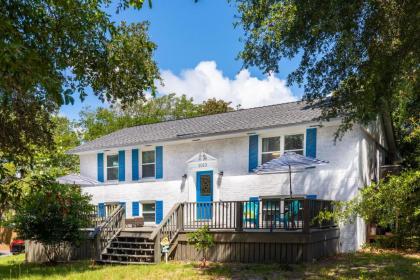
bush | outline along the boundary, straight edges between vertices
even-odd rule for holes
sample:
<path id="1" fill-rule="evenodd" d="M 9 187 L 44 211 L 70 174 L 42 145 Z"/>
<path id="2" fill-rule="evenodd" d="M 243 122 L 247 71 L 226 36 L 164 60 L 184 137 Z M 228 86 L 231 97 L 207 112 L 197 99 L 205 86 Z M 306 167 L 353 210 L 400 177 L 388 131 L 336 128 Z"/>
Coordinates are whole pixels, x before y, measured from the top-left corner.
<path id="1" fill-rule="evenodd" d="M 188 243 L 193 244 L 196 249 L 197 250 L 203 254 L 202 262 L 201 266 L 206 268 L 206 265 L 208 249 L 214 246 L 214 238 L 212 234 L 210 233 L 209 228 L 208 226 L 205 226 L 194 232 L 188 233 Z"/>
<path id="2" fill-rule="evenodd" d="M 336 205 L 336 211 L 335 215 L 339 220 L 350 221 L 357 215 L 363 218 L 368 222 L 377 224 L 385 228 L 390 228 L 393 234 L 392 238 L 385 238 L 379 242 L 386 247 L 392 246 L 397 247 L 407 247 L 420 249 L 419 237 L 420 233 L 420 171 L 416 170 L 411 170 L 398 175 L 388 177 L 386 181 L 382 180 L 378 183 L 372 184 L 362 189 L 358 197 L 348 202 L 343 202 Z"/>
<path id="3" fill-rule="evenodd" d="M 41 187 L 32 189 L 22 200 L 18 206 L 13 220 L 14 226 L 19 235 L 24 239 L 37 241 L 44 245 L 46 257 L 49 262 L 56 262 L 61 254 L 63 248 L 70 246 L 77 246 L 83 237 L 82 233 L 79 229 L 88 227 L 90 222 L 87 214 L 93 210 L 90 204 L 90 197 L 82 193 L 80 187 L 72 185 L 63 185 L 58 183 L 51 179 L 47 178 L 43 180 Z"/>

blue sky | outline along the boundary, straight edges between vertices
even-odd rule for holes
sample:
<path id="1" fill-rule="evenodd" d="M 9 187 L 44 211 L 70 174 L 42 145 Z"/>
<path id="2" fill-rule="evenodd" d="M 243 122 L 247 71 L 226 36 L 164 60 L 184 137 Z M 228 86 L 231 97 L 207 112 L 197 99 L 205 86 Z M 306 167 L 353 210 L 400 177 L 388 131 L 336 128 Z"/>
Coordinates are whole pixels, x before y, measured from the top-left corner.
<path id="1" fill-rule="evenodd" d="M 151 9 L 146 5 L 142 10 L 129 9 L 116 14 L 114 6 L 107 9 L 113 20 L 117 23 L 123 21 L 130 23 L 146 20 L 150 22 L 149 36 L 158 46 L 154 57 L 161 71 L 165 83 L 164 87 L 158 87 L 160 94 L 174 92 L 193 97 L 198 103 L 211 97 L 222 98 L 235 104 L 240 104 L 244 107 L 250 107 L 290 101 L 301 95 L 302 89 L 295 87 L 288 89 L 285 85 L 283 79 L 298 65 L 296 60 L 282 62 L 279 75 L 271 77 L 266 76 L 256 69 L 251 69 L 240 72 L 243 63 L 235 58 L 243 46 L 240 39 L 243 34 L 242 30 L 233 26 L 236 8 L 225 0 L 201 0 L 196 3 L 192 0 L 155 0 Z M 73 105 L 63 106 L 60 113 L 72 119 L 78 118 L 79 111 L 85 106 L 95 107 L 107 105 L 102 103 L 95 97 L 91 95 L 82 104 L 79 100 Z"/>

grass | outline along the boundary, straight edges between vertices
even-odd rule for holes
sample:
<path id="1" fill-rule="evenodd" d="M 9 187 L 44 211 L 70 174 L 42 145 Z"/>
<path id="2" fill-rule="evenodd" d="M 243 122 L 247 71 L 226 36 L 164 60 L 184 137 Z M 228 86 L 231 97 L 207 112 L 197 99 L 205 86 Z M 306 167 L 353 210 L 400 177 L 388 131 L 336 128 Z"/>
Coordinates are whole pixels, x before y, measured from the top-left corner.
<path id="1" fill-rule="evenodd" d="M 304 264 L 291 266 L 276 264 L 227 264 L 211 263 L 208 269 L 200 270 L 197 263 L 177 262 L 171 262 L 167 264 L 130 266 L 114 265 L 96 265 L 89 261 L 76 262 L 54 266 L 50 266 L 38 264 L 25 264 L 23 255 L 16 256 L 0 257 L 0 279 L 26 279 L 30 280 L 45 279 L 49 280 L 58 279 L 62 280 L 69 279 L 83 280 L 108 279 L 231 279 L 361 279 L 420 279 L 420 255 L 389 251 L 364 251 L 352 254 L 343 254 L 330 258 L 324 259 L 313 264 Z"/>

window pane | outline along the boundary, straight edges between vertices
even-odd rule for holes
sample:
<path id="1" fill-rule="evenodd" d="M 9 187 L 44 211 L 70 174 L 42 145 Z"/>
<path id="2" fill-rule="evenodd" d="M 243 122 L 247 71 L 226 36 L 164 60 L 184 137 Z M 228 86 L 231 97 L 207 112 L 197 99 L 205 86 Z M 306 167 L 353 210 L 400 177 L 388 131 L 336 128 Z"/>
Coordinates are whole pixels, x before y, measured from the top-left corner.
<path id="1" fill-rule="evenodd" d="M 107 180 L 117 180 L 118 178 L 118 167 L 109 167 L 111 168 L 107 168 Z"/>
<path id="2" fill-rule="evenodd" d="M 155 213 L 143 213 L 144 222 L 155 222 Z"/>
<path id="3" fill-rule="evenodd" d="M 210 175 L 204 175 L 200 176 L 200 191 L 202 196 L 207 196 L 211 195 L 211 180 Z"/>
<path id="4" fill-rule="evenodd" d="M 262 152 L 279 151 L 280 151 L 280 137 L 271 137 L 269 138 L 263 138 L 262 143 Z"/>
<path id="5" fill-rule="evenodd" d="M 151 177 L 155 177 L 155 164 L 148 164 L 146 165 L 142 165 L 142 177 L 144 178 Z"/>
<path id="6" fill-rule="evenodd" d="M 118 167 L 118 155 L 108 155 L 107 158 L 107 167 Z"/>
<path id="7" fill-rule="evenodd" d="M 290 150 L 303 149 L 303 142 L 304 136 L 303 134 L 299 134 L 297 135 L 291 135 L 285 136 L 285 150 Z"/>
<path id="8" fill-rule="evenodd" d="M 262 164 L 263 164 L 271 160 L 279 157 L 280 156 L 280 152 L 276 152 L 274 153 L 270 153 L 262 154 Z"/>
<path id="9" fill-rule="evenodd" d="M 155 161 L 155 151 L 144 151 L 146 152 L 142 152 L 142 163 L 154 163 Z"/>
<path id="10" fill-rule="evenodd" d="M 143 206 L 143 211 L 146 212 L 154 212 L 155 210 L 155 203 L 144 203 Z"/>

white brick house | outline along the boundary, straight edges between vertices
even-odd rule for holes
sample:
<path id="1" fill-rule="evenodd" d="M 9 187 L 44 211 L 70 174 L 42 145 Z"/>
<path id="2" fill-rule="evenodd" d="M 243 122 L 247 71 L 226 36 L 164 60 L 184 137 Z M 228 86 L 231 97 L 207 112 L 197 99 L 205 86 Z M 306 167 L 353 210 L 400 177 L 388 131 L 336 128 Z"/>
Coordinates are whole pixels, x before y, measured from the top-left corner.
<path id="1" fill-rule="evenodd" d="M 80 155 L 80 176 L 94 182 L 83 186 L 83 190 L 92 195 L 92 203 L 98 204 L 102 215 L 106 215 L 106 205 L 112 203 L 125 203 L 127 216 L 142 216 L 150 224 L 159 223 L 175 203 L 187 201 L 194 202 L 204 198 L 216 201 L 248 200 L 252 197 L 283 196 L 289 194 L 288 174 L 257 175 L 251 171 L 260 164 L 287 151 L 293 151 L 328 161 L 327 165 L 308 170 L 302 173 L 293 174 L 293 193 L 300 196 L 315 195 L 318 199 L 347 200 L 353 198 L 361 187 L 378 178 L 379 167 L 385 160 L 387 145 L 380 120 L 369 128 L 356 126 L 340 141 L 334 142 L 334 134 L 341 120 L 332 120 L 321 125 L 313 119 L 320 115 L 320 110 L 308 108 L 304 103 L 294 102 L 282 104 L 242 110 L 214 115 L 166 122 L 123 129 L 77 147 L 68 153 Z M 358 249 L 365 239 L 365 225 L 359 219 L 356 224 L 344 226 L 341 230 L 340 244 L 343 251 Z M 210 180 L 199 189 L 197 183 L 202 177 Z"/>

